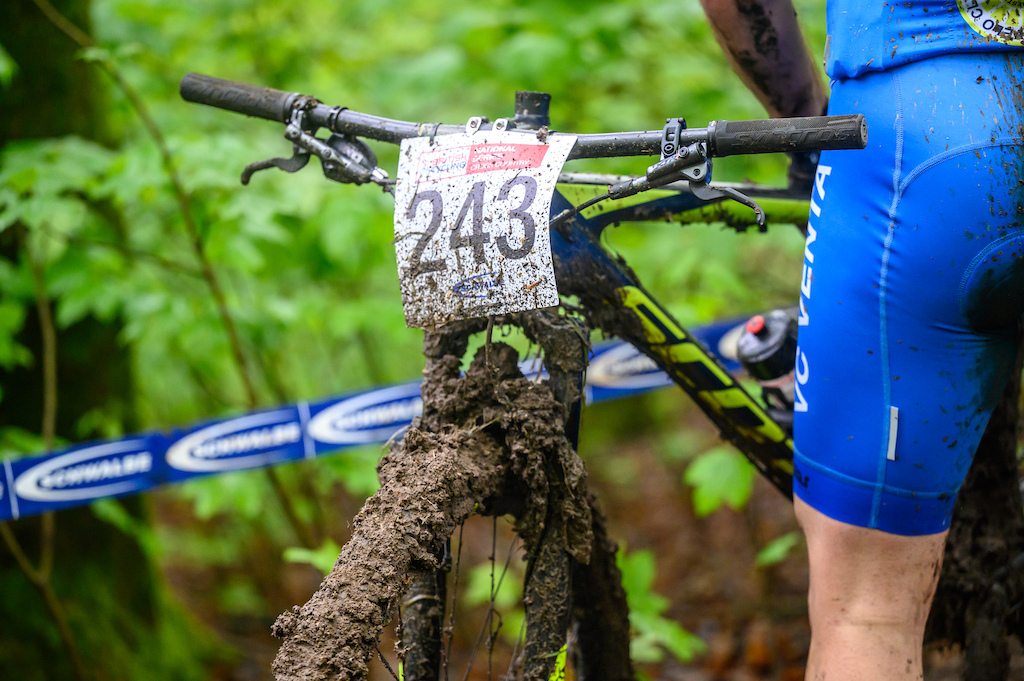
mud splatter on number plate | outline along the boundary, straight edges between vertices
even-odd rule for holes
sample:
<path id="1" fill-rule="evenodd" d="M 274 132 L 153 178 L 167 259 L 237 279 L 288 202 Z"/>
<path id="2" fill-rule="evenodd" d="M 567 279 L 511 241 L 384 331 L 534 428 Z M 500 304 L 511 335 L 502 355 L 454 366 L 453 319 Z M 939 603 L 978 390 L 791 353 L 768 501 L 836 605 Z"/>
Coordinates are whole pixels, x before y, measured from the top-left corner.
<path id="1" fill-rule="evenodd" d="M 980 35 L 992 40 L 1011 45 L 1024 46 L 1024 0 L 957 0 L 960 13 L 969 26 Z"/>
<path id="2" fill-rule="evenodd" d="M 548 307 L 558 304 L 548 229 L 550 205 L 557 177 L 576 139 L 572 136 L 553 136 L 541 144 L 535 133 L 483 131 L 475 133 L 403 140 L 396 191 L 395 221 L 396 255 L 407 325 L 428 328 L 453 320 Z"/>

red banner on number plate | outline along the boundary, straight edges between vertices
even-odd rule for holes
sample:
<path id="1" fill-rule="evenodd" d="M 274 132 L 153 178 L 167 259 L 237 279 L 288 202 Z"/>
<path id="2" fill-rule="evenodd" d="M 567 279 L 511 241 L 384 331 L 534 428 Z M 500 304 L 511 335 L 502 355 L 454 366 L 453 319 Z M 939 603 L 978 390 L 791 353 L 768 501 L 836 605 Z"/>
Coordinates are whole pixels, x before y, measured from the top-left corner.
<path id="1" fill-rule="evenodd" d="M 420 161 L 421 166 L 420 181 L 433 181 L 491 171 L 514 170 L 540 167 L 545 157 L 548 146 L 536 144 L 515 144 L 486 143 L 457 147 L 451 147 L 422 154 Z"/>
<path id="2" fill-rule="evenodd" d="M 548 147 L 535 144 L 478 144 L 471 147 L 468 161 L 467 174 L 499 170 L 511 170 L 539 167 L 542 163 Z"/>

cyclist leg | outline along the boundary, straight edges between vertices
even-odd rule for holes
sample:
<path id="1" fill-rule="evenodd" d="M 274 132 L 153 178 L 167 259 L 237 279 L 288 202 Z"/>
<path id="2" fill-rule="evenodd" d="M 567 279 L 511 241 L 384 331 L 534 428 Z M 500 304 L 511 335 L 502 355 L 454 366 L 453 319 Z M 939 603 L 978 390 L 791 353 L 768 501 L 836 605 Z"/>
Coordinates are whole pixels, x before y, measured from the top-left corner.
<path id="1" fill-rule="evenodd" d="M 925 624 L 938 579 L 947 532 L 913 537 L 890 534 L 835 521 L 796 498 L 797 517 L 807 538 L 811 578 L 808 600 L 812 637 L 806 676 L 808 680 L 827 679 L 831 681 L 919 679 L 922 667 L 922 644 Z"/>
<path id="2" fill-rule="evenodd" d="M 801 298 L 800 348 L 798 352 L 794 488 L 811 558 L 810 612 L 813 640 L 807 678 L 921 679 L 921 640 L 955 496 L 1008 375 L 1016 346 L 1016 322 L 1024 308 L 1024 193 L 1023 112 L 1007 111 L 1022 58 L 987 55 L 946 55 L 837 84 L 830 105 L 832 113 L 865 113 L 871 134 L 867 151 L 824 153 L 816 178 Z"/>

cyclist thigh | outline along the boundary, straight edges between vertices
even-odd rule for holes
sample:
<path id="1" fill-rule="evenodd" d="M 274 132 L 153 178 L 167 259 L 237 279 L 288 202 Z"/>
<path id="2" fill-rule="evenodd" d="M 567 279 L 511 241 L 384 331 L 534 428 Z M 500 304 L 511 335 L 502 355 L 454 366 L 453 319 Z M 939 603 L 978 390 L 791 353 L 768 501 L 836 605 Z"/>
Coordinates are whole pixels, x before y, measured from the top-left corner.
<path id="1" fill-rule="evenodd" d="M 947 55 L 834 84 L 829 113 L 865 113 L 869 128 L 869 148 L 859 152 L 824 152 L 816 179 L 802 285 L 797 384 L 795 493 L 810 505 L 836 520 L 905 535 L 936 533 L 948 527 L 953 502 L 1012 364 L 1016 343 L 1016 323 L 1024 308 L 1024 103 L 1019 75 L 1024 67 L 1024 56 L 986 55 Z"/>

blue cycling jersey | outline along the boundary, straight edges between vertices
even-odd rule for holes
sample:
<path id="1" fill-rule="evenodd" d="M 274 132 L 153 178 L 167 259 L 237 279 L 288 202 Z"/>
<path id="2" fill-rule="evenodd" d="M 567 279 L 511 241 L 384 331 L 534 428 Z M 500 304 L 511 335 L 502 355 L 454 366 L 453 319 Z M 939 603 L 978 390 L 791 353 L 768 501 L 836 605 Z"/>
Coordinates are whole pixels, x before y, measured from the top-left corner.
<path id="1" fill-rule="evenodd" d="M 877 0 L 828 0 L 827 5 L 828 40 L 825 57 L 826 71 L 832 79 L 855 77 L 869 71 L 878 71 L 941 54 L 957 52 L 982 52 L 1024 49 L 1024 0 L 907 0 L 902 2 Z"/>

